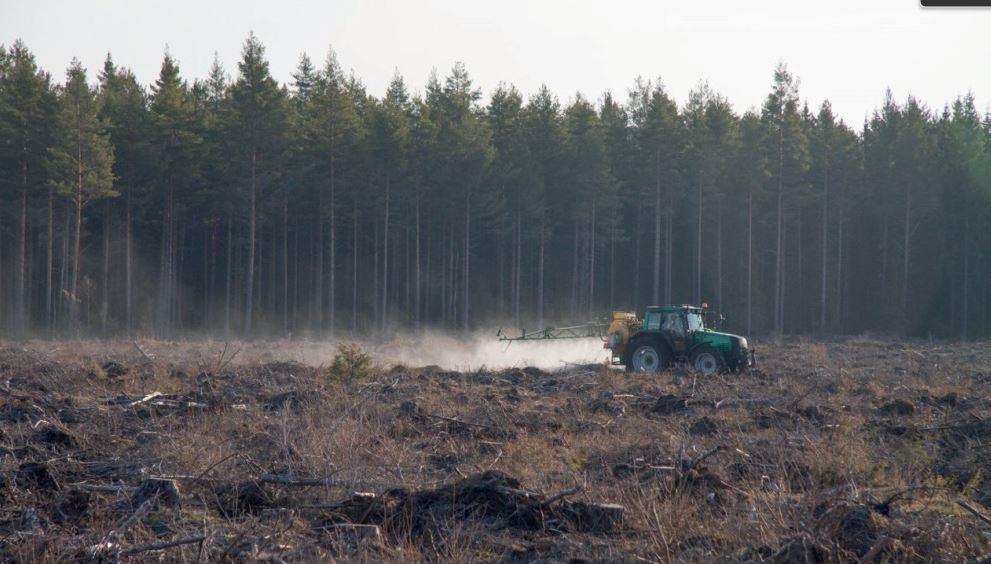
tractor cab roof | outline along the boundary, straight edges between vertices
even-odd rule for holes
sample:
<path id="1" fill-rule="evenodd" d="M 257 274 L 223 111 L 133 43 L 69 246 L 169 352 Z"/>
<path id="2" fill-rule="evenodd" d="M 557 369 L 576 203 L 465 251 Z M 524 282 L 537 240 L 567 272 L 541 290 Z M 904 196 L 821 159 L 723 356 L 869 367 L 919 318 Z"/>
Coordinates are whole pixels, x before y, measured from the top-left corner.
<path id="1" fill-rule="evenodd" d="M 689 305 L 685 304 L 686 305 L 672 305 L 650 306 L 647 307 L 647 311 L 657 313 L 655 312 L 665 313 L 689 311 L 698 312 L 702 311 L 701 307 Z"/>

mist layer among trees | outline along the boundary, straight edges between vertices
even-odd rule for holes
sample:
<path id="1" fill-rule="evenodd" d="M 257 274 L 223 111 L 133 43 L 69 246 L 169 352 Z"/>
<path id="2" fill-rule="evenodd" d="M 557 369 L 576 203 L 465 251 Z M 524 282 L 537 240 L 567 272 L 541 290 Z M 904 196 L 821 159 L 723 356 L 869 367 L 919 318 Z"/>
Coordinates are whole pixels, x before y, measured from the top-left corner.
<path id="1" fill-rule="evenodd" d="M 505 83 L 484 97 L 460 63 L 415 93 L 397 73 L 385 93 L 376 96 L 330 52 L 321 66 L 302 55 L 290 84 L 279 84 L 270 74 L 263 45 L 252 33 L 230 73 L 216 60 L 207 78 L 188 79 L 167 53 L 156 81 L 147 88 L 110 57 L 95 75 L 74 60 L 58 83 L 20 41 L 0 49 L 0 327 L 4 336 L 92 336 L 209 334 L 250 336 L 375 334 L 426 327 L 539 326 L 603 318 L 611 310 L 665 303 L 707 303 L 729 319 L 726 327 L 750 334 L 844 334 L 864 332 L 969 337 L 991 333 L 991 118 L 981 115 L 969 94 L 938 109 L 887 95 L 864 124 L 845 124 L 826 102 L 813 109 L 801 100 L 798 80 L 782 63 L 774 71 L 763 107 L 740 112 L 703 82 L 681 102 L 672 98 L 659 80 L 637 79 L 623 96 L 607 92 L 595 101 L 579 92 L 563 102 L 545 87 L 527 96 Z"/>

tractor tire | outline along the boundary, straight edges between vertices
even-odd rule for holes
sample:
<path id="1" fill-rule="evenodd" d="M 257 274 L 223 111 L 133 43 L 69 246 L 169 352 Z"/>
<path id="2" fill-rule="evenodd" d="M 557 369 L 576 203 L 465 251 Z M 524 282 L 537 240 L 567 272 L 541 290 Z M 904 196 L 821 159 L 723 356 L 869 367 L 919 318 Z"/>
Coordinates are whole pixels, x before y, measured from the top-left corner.
<path id="1" fill-rule="evenodd" d="M 690 359 L 691 366 L 697 371 L 707 376 L 715 375 L 726 370 L 726 363 L 721 353 L 712 347 L 703 345 L 692 351 Z"/>
<path id="2" fill-rule="evenodd" d="M 665 348 L 652 343 L 641 343 L 634 346 L 633 350 L 627 362 L 627 371 L 634 372 L 661 372 L 669 366 L 670 362 L 670 356 Z"/>

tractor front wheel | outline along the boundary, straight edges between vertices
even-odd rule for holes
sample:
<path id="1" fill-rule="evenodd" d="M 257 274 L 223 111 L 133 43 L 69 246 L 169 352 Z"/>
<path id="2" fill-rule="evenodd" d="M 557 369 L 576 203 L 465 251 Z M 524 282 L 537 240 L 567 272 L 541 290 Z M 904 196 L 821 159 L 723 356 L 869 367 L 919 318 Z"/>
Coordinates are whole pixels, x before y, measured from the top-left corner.
<path id="1" fill-rule="evenodd" d="M 702 346 L 695 350 L 691 356 L 691 364 L 694 369 L 708 376 L 725 370 L 726 365 L 722 355 L 712 347 Z"/>
<path id="2" fill-rule="evenodd" d="M 667 363 L 663 351 L 653 345 L 645 344 L 636 347 L 630 357 L 627 367 L 634 372 L 659 372 L 665 368 Z"/>

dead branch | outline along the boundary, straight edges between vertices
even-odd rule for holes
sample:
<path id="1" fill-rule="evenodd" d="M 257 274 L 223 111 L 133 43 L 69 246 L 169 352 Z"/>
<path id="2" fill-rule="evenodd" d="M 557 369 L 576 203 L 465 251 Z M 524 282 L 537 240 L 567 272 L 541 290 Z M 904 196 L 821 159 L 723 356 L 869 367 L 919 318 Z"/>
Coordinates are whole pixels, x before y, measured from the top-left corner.
<path id="1" fill-rule="evenodd" d="M 140 520 L 151 511 L 153 504 L 153 500 L 149 499 L 142 503 L 134 513 L 120 522 L 110 534 L 119 537 L 136 522 Z"/>
<path id="2" fill-rule="evenodd" d="M 767 398 L 745 398 L 732 397 L 728 398 L 724 398 L 714 403 L 714 408 L 717 409 L 730 406 L 743 404 L 758 405 L 770 405 L 774 402 Z"/>
<path id="3" fill-rule="evenodd" d="M 142 398 L 138 400 L 132 402 L 127 406 L 133 407 L 150 401 L 164 395 L 160 392 L 156 391 L 146 395 Z"/>
<path id="4" fill-rule="evenodd" d="M 132 340 L 132 344 L 141 355 L 150 363 L 154 363 L 154 358 L 143 350 L 141 346 L 137 342 L 136 340 Z"/>
<path id="5" fill-rule="evenodd" d="M 350 485 L 350 482 L 343 482 L 331 477 L 307 478 L 294 478 L 289 476 L 274 474 L 264 474 L 259 479 L 260 482 L 295 487 L 328 486 Z"/>
<path id="6" fill-rule="evenodd" d="M 892 537 L 882 536 L 863 557 L 858 560 L 858 564 L 866 564 L 873 561 L 884 551 L 897 545 L 898 541 Z"/>
<path id="7" fill-rule="evenodd" d="M 966 502 L 958 499 L 955 503 L 970 513 L 975 517 L 987 525 L 991 525 L 991 519 L 987 518 L 976 509 L 970 505 Z"/>
<path id="8" fill-rule="evenodd" d="M 84 483 L 80 483 L 78 484 L 73 484 L 73 486 L 81 490 L 102 493 L 108 493 L 119 494 L 130 493 L 138 489 L 136 486 L 116 485 L 92 484 Z"/>
<path id="9" fill-rule="evenodd" d="M 701 455 L 697 457 L 688 464 L 684 471 L 686 473 L 690 471 L 700 464 L 700 463 L 724 449 L 723 445 L 717 445 L 717 446 L 705 452 Z"/>
<path id="10" fill-rule="evenodd" d="M 581 492 L 581 488 L 577 487 L 567 489 L 563 490 L 553 495 L 542 502 L 538 506 L 538 508 L 543 508 L 548 506 L 555 502 L 565 498 L 569 496 L 574 495 Z"/>
<path id="11" fill-rule="evenodd" d="M 121 552 L 121 556 L 128 556 L 144 552 L 167 549 L 172 547 L 196 543 L 205 541 L 207 537 L 203 535 L 180 539 L 172 541 L 152 543 L 137 546 Z"/>
<path id="12" fill-rule="evenodd" d="M 225 348 L 221 355 L 221 362 L 218 366 L 217 371 L 218 373 L 223 371 L 234 359 L 241 351 L 243 347 L 240 347 L 236 350 L 231 353 L 225 361 L 223 357 L 228 348 L 226 343 Z"/>
<path id="13" fill-rule="evenodd" d="M 497 431 L 503 431 L 503 429 L 490 425 L 462 421 L 457 419 L 423 412 L 419 413 L 425 416 L 436 419 L 469 426 Z"/>
<path id="14" fill-rule="evenodd" d="M 290 475 L 274 474 L 263 474 L 258 478 L 258 482 L 289 487 L 313 487 L 317 486 L 332 487 L 342 487 L 350 489 L 379 489 L 386 490 L 394 487 L 396 485 L 361 481 L 345 480 L 338 479 L 330 476 L 307 478 L 298 478 Z"/>

